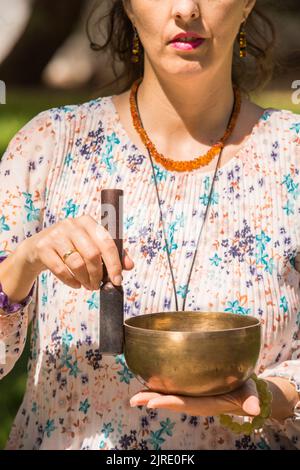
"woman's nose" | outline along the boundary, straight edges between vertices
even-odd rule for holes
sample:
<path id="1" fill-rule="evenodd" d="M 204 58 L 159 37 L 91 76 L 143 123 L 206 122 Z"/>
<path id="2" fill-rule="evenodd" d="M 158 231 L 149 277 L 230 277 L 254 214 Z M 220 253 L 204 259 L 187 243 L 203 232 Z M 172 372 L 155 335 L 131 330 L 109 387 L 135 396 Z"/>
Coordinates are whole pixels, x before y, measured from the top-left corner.
<path id="1" fill-rule="evenodd" d="M 194 0 L 178 0 L 174 2 L 173 10 L 173 14 L 174 18 L 179 19 L 180 19 L 186 22 L 199 17 L 200 13 L 198 4 L 199 3 Z"/>

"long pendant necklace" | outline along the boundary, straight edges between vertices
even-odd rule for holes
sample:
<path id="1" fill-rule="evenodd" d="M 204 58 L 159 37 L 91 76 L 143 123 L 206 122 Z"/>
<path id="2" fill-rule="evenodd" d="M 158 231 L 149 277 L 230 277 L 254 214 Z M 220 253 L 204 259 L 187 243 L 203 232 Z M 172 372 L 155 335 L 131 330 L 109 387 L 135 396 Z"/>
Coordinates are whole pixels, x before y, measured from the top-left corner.
<path id="1" fill-rule="evenodd" d="M 214 185 L 216 175 L 219 165 L 224 147 L 225 145 L 221 146 L 211 185 L 208 200 L 205 211 L 197 242 L 195 251 L 190 269 L 187 283 L 185 287 L 183 306 L 181 311 L 184 311 L 187 297 L 189 291 L 188 289 L 191 277 L 192 272 L 196 258 L 197 253 L 203 228 L 204 227 L 208 212 L 208 209 L 210 205 L 212 192 Z M 174 275 L 170 257 L 170 251 L 167 239 L 165 227 L 163 217 L 160 199 L 158 189 L 158 185 L 153 161 L 152 157 L 151 152 L 148 145 L 146 145 L 150 160 L 156 189 L 156 193 L 160 212 L 160 219 L 162 224 L 169 267 L 172 279 L 172 282 L 175 299 L 176 309 L 177 313 L 179 310 L 178 299 Z M 232 111 L 227 128 L 228 129 L 230 125 L 233 121 L 232 119 L 234 114 L 238 115 L 240 108 L 240 103 L 236 104 L 236 99 Z M 137 93 L 138 87 L 136 87 L 134 96 L 135 100 L 135 105 L 138 118 L 143 130 L 143 126 L 139 110 L 137 97 Z M 234 126 L 233 126 L 231 130 L 232 131 Z"/>

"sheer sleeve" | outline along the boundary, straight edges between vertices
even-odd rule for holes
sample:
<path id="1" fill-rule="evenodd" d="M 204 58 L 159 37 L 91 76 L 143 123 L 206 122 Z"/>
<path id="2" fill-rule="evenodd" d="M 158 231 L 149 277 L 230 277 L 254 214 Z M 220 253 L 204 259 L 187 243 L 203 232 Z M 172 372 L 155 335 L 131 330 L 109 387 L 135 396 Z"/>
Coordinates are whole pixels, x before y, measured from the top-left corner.
<path id="1" fill-rule="evenodd" d="M 297 316 L 292 341 L 290 358 L 282 362 L 267 368 L 264 371 L 259 377 L 264 378 L 275 376 L 284 378 L 294 385 L 299 395 L 299 400 L 293 411 L 293 415 L 282 423 L 280 423 L 274 420 L 269 420 L 269 425 L 277 427 L 279 433 L 288 439 L 296 448 L 300 449 L 300 312 Z M 295 267 L 300 273 L 300 258 L 298 254 L 295 261 Z"/>
<path id="2" fill-rule="evenodd" d="M 55 148 L 55 133 L 50 112 L 43 111 L 26 124 L 11 140 L 0 162 L 0 256 L 9 256 L 23 240 L 30 237 L 39 232 L 42 228 L 43 213 L 45 208 L 46 188 L 47 177 Z M 37 282 L 35 282 L 31 302 L 22 310 L 9 316 L 0 316 L 0 379 L 10 371 L 22 353 L 26 339 L 28 324 L 35 312 L 37 296 Z"/>

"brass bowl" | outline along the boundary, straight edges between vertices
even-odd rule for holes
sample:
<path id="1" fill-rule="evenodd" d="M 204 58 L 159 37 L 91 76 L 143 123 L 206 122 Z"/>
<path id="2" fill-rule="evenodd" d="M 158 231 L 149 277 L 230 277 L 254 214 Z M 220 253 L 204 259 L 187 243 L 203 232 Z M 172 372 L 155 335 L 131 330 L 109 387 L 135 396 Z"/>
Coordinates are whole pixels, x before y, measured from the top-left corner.
<path id="1" fill-rule="evenodd" d="M 124 324 L 125 340 L 124 354 L 127 365 L 134 375 L 148 388 L 161 393 L 194 396 L 218 395 L 230 392 L 240 387 L 250 376 L 253 372 L 259 356 L 261 341 L 261 325 L 259 320 L 254 317 L 227 313 L 185 311 L 183 312 L 162 312 L 138 316 L 125 320 Z"/>

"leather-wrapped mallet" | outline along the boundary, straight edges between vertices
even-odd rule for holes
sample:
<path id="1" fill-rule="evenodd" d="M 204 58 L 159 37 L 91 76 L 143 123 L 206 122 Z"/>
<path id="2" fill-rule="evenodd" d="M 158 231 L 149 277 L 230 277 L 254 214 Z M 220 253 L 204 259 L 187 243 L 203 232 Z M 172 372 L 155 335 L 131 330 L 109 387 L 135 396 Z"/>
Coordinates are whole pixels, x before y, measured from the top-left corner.
<path id="1" fill-rule="evenodd" d="M 109 355 L 119 354 L 123 353 L 124 341 L 124 302 L 123 287 L 114 285 L 109 278 L 105 264 L 103 264 L 103 278 L 100 290 L 99 341 L 100 354 Z M 103 189 L 101 192 L 101 223 L 113 238 L 116 243 L 121 263 L 123 263 L 123 190 L 115 189 Z"/>

